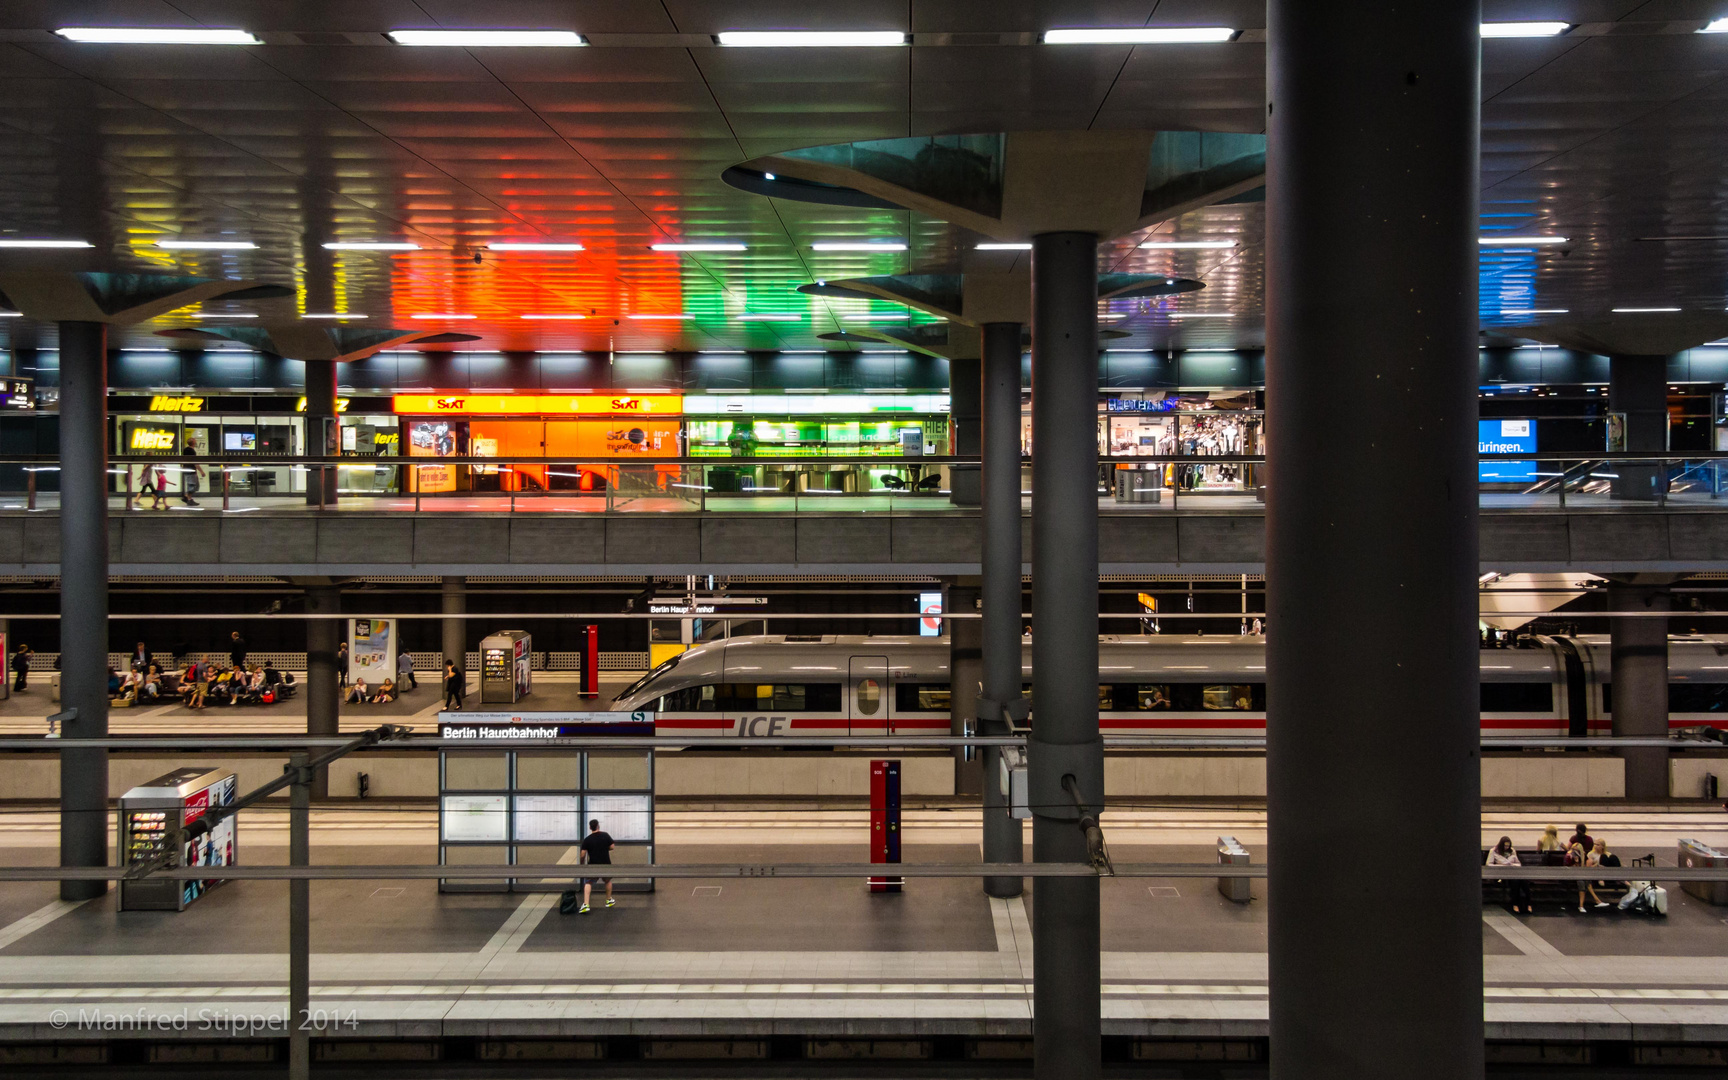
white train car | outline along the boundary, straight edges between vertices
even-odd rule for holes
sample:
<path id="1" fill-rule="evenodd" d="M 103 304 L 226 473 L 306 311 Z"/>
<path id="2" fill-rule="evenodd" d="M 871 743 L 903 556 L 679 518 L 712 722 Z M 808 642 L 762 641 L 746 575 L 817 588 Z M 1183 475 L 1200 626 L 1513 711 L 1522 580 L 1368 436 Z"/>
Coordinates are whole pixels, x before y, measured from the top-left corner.
<path id="1" fill-rule="evenodd" d="M 949 648 L 946 639 L 908 636 L 745 636 L 699 645 L 661 665 L 620 694 L 615 708 L 655 712 L 657 734 L 759 736 L 935 735 L 948 733 L 950 722 Z M 1106 635 L 1100 638 L 1099 724 L 1105 734 L 1224 736 L 1265 733 L 1265 640 L 1259 637 Z M 1481 727 L 1486 736 L 1578 736 L 1610 732 L 1612 690 L 1606 637 L 1543 637 L 1534 648 L 1483 650 L 1481 655 Z M 1728 638 L 1675 637 L 1670 646 L 1670 724 L 1675 729 L 1703 724 L 1728 728 Z M 1031 690 L 1031 646 L 1028 640 L 1022 650 L 1022 688 Z"/>

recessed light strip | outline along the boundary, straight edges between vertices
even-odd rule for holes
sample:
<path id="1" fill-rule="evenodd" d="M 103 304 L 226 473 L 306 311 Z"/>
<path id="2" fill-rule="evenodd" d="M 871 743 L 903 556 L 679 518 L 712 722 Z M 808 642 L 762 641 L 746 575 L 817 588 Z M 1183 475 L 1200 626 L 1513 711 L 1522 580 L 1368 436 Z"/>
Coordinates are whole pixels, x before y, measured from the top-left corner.
<path id="1" fill-rule="evenodd" d="M 1683 309 L 1676 307 L 1622 307 L 1611 309 L 1611 313 L 1677 313 Z"/>
<path id="2" fill-rule="evenodd" d="M 161 240 L 156 243 L 157 247 L 167 250 L 255 250 L 258 246 L 255 242 L 240 240 Z"/>
<path id="3" fill-rule="evenodd" d="M 900 31 L 756 31 L 739 30 L 720 32 L 714 36 L 719 45 L 726 47 L 886 47 L 903 46 L 908 43 L 908 35 Z"/>
<path id="4" fill-rule="evenodd" d="M 0 239 L 0 249 L 89 249 L 93 247 L 91 243 L 79 240 L 37 239 Z"/>
<path id="5" fill-rule="evenodd" d="M 589 44 L 581 35 L 567 30 L 439 30 L 405 29 L 388 31 L 387 36 L 397 44 L 406 46 L 475 48 L 498 47 L 580 47 Z"/>
<path id="6" fill-rule="evenodd" d="M 328 319 L 333 320 L 366 319 L 370 317 L 366 314 L 350 313 L 306 313 L 300 317 L 306 319 Z"/>
<path id="7" fill-rule="evenodd" d="M 238 29 L 193 28 L 68 27 L 58 29 L 53 32 L 69 41 L 81 43 L 142 44 L 252 45 L 264 43 L 250 32 Z"/>
<path id="8" fill-rule="evenodd" d="M 1488 247 L 1521 246 L 1553 246 L 1568 243 L 1569 237 L 1546 235 L 1518 235 L 1512 236 L 1484 235 L 1478 237 L 1479 246 Z"/>
<path id="9" fill-rule="evenodd" d="M 901 242 L 887 241 L 878 242 L 872 241 L 852 242 L 848 241 L 832 241 L 828 242 L 815 242 L 811 244 L 812 250 L 823 252 L 870 252 L 879 251 L 892 252 L 907 251 L 907 245 Z"/>
<path id="10" fill-rule="evenodd" d="M 574 313 L 563 314 L 557 313 L 546 313 L 544 314 L 524 314 L 518 317 L 525 320 L 559 320 L 578 321 L 587 319 L 586 314 Z"/>
<path id="11" fill-rule="evenodd" d="M 489 250 L 498 251 L 580 251 L 585 250 L 583 244 L 575 242 L 492 242 L 487 245 Z"/>
<path id="12" fill-rule="evenodd" d="M 1030 243 L 1002 243 L 988 242 L 976 244 L 974 250 L 983 251 L 1030 251 L 1034 246 Z"/>
<path id="13" fill-rule="evenodd" d="M 1218 241 L 1146 241 L 1139 245 L 1142 249 L 1157 250 L 1210 250 L 1235 248 L 1236 244 L 1235 240 L 1220 240 Z"/>
<path id="14" fill-rule="evenodd" d="M 472 320 L 477 318 L 476 314 L 456 313 L 414 313 L 409 317 L 419 320 Z"/>
<path id="15" fill-rule="evenodd" d="M 1551 37 L 1566 33 L 1573 27 L 1571 23 L 1560 21 L 1509 21 L 1505 22 L 1486 22 L 1481 24 L 1480 31 L 1481 37 L 1485 39 L 1529 38 Z"/>
<path id="16" fill-rule="evenodd" d="M 353 241 L 349 242 L 331 242 L 320 245 L 325 249 L 340 251 L 401 251 L 420 250 L 420 245 L 410 242 L 370 241 Z"/>
<path id="17" fill-rule="evenodd" d="M 1067 28 L 1046 30 L 1041 37 L 1044 44 L 1093 44 L 1118 45 L 1215 43 L 1230 41 L 1237 33 L 1236 29 L 1224 27 L 1130 27 L 1126 28 Z"/>
<path id="18" fill-rule="evenodd" d="M 650 246 L 652 250 L 660 252 L 741 252 L 747 250 L 746 244 L 735 242 L 717 242 L 679 242 L 657 243 Z"/>

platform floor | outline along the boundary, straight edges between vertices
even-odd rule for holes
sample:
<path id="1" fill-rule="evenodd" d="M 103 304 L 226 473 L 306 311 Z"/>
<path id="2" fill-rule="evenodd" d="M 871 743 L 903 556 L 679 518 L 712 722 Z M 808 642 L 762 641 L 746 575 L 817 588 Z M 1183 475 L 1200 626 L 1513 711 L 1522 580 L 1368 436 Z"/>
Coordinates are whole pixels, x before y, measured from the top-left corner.
<path id="1" fill-rule="evenodd" d="M 678 881 L 585 916 L 560 916 L 554 894 L 439 894 L 431 881 L 326 882 L 313 884 L 313 1005 L 354 1021 L 335 1034 L 560 1036 L 729 1034 L 1025 1036 L 1030 1030 L 1031 896 L 992 901 L 969 879 L 914 879 L 901 895 L 871 895 L 862 882 L 814 879 Z M 52 883 L 0 883 L 0 1040 L 69 1038 L 77 1016 L 237 1014 L 280 1015 L 286 1004 L 286 886 L 275 881 L 225 883 L 182 913 L 117 912 L 112 898 L 64 905 Z M 1489 1037 L 1728 1042 L 1728 913 L 1673 890 L 1667 920 L 1557 910 L 1519 919 L 1494 906 L 1482 909 Z M 1101 890 L 1106 1033 L 1122 1035 L 1263 1036 L 1267 1012 L 1265 887 L 1246 906 L 1223 900 L 1209 880 L 1104 880 Z M 866 853 L 866 817 L 856 810 L 665 811 L 656 818 L 661 862 L 860 861 Z M 1211 838 L 1232 831 L 1264 858 L 1264 814 L 1253 810 L 1146 810 L 1113 811 L 1105 821 L 1119 862 L 1213 861 Z M 313 861 L 391 863 L 431 862 L 433 816 L 424 810 L 318 810 L 313 827 Z M 1728 845 L 1728 814 L 1628 812 L 1592 815 L 1591 825 L 1627 855 L 1652 850 L 1670 864 L 1679 834 Z M 922 810 L 907 814 L 907 862 L 978 860 L 976 813 Z M 0 817 L 0 864 L 50 864 L 56 856 L 52 815 L 17 811 Z M 242 822 L 241 850 L 248 863 L 284 861 L 284 815 L 273 809 Z M 1485 816 L 1483 835 L 1536 833 L 1551 814 L 1511 812 Z"/>

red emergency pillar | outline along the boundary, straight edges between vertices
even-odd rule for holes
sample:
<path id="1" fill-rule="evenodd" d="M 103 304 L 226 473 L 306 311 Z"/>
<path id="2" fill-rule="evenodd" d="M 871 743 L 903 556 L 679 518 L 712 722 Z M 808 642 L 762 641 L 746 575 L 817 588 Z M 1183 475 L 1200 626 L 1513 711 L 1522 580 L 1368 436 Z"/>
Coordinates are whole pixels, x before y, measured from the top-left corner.
<path id="1" fill-rule="evenodd" d="M 585 644 L 580 695 L 584 697 L 596 697 L 599 693 L 599 627 L 595 623 L 585 626 Z"/>
<path id="2" fill-rule="evenodd" d="M 901 773 L 899 760 L 872 760 L 871 765 L 871 863 L 896 864 L 901 863 Z M 903 878 L 873 877 L 868 879 L 871 892 L 901 892 L 903 884 Z"/>

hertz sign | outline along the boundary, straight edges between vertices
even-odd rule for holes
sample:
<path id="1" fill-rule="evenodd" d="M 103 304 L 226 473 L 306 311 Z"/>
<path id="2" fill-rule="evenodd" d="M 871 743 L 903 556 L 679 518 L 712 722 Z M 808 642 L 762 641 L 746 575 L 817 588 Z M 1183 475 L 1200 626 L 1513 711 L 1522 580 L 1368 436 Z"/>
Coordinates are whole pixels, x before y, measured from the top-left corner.
<path id="1" fill-rule="evenodd" d="M 176 433 L 171 430 L 136 427 L 131 432 L 130 449 L 145 451 L 172 451 L 176 449 L 177 439 Z"/>
<path id="2" fill-rule="evenodd" d="M 171 395 L 153 395 L 148 411 L 162 413 L 166 412 L 177 413 L 199 413 L 205 410 L 206 399 L 202 397 Z"/>
<path id="3" fill-rule="evenodd" d="M 629 395 L 580 394 L 572 395 L 537 394 L 489 395 L 458 395 L 398 394 L 393 397 L 393 411 L 400 415 L 593 415 L 597 416 L 638 415 L 671 416 L 682 412 L 683 396 L 664 394 Z"/>

